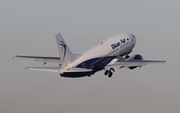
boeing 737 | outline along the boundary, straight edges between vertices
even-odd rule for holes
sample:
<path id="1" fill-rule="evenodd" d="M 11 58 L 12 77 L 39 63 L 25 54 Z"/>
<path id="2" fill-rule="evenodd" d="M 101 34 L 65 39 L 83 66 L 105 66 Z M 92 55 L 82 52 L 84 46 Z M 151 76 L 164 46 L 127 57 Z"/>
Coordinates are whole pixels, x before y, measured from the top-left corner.
<path id="1" fill-rule="evenodd" d="M 140 67 L 144 66 L 148 64 L 157 64 L 161 63 L 162 64 L 166 62 L 167 61 L 159 60 L 143 60 L 143 57 L 139 54 L 137 54 L 130 56 L 129 55 L 132 51 L 136 43 L 136 38 L 133 34 L 129 33 L 122 33 L 111 37 L 99 43 L 95 46 L 93 47 L 81 54 L 73 54 L 67 45 L 60 33 L 59 33 L 55 35 L 59 53 L 60 57 L 55 57 L 33 56 L 22 56 L 18 55 L 12 58 L 21 58 L 34 60 L 38 62 L 42 62 L 45 66 L 46 63 L 53 63 L 59 65 L 55 67 L 27 67 L 24 69 L 43 71 L 57 72 L 63 77 L 72 77 L 70 78 L 81 77 L 90 76 L 101 70 L 105 70 L 104 74 L 108 76 L 109 77 L 111 77 L 115 71 L 114 68 L 127 68 L 132 70 L 138 67 Z"/>

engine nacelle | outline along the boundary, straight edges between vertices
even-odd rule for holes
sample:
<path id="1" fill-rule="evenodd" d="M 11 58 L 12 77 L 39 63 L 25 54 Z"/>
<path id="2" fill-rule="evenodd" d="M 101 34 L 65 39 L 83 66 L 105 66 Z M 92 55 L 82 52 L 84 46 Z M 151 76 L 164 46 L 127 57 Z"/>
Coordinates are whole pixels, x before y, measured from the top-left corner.
<path id="1" fill-rule="evenodd" d="M 143 60 L 143 57 L 140 55 L 138 54 L 137 54 L 133 55 L 133 56 L 128 59 L 130 60 Z M 140 66 L 129 66 L 131 67 L 127 67 L 132 70 Z"/>

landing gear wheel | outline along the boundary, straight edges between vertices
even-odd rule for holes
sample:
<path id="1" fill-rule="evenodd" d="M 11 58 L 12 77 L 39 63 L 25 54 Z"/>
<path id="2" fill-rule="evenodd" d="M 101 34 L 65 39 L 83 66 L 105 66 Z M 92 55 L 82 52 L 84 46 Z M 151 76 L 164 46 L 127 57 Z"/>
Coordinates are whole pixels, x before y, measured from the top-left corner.
<path id="1" fill-rule="evenodd" d="M 110 72 L 112 70 L 114 72 L 115 72 L 114 68 L 110 68 Z"/>
<path id="2" fill-rule="evenodd" d="M 128 55 L 126 55 L 125 58 L 127 59 L 131 56 Z"/>
<path id="3" fill-rule="evenodd" d="M 110 72 L 109 73 L 108 77 L 111 78 L 113 74 L 114 73 Z"/>
<path id="4" fill-rule="evenodd" d="M 104 74 L 107 75 L 109 72 L 109 70 L 106 70 Z"/>
<path id="5" fill-rule="evenodd" d="M 104 74 L 104 75 L 108 75 L 109 78 L 112 77 L 113 73 L 114 72 L 116 71 L 112 68 L 110 68 L 110 69 L 105 71 Z M 112 71 L 113 71 L 113 72 L 112 73 Z"/>

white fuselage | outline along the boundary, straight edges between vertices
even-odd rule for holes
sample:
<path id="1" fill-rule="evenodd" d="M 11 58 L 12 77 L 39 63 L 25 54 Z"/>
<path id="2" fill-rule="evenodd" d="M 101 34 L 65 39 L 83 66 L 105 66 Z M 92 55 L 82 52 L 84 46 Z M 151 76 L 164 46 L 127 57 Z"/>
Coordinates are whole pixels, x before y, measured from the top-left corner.
<path id="1" fill-rule="evenodd" d="M 84 62 L 91 59 L 103 57 L 113 57 L 122 56 L 130 53 L 134 47 L 136 43 L 136 38 L 133 34 L 127 33 L 121 33 L 123 34 L 119 34 L 109 38 L 101 42 L 95 46 L 88 50 L 83 53 L 81 57 L 80 57 L 76 60 L 70 64 L 66 67 L 64 68 L 65 70 L 69 68 L 75 67 L 82 63 L 83 62 Z"/>

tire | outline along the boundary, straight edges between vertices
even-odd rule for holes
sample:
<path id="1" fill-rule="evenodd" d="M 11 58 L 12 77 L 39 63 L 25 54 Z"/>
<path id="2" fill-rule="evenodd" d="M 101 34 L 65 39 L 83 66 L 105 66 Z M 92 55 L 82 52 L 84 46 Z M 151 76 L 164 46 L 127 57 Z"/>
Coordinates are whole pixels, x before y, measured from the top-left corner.
<path id="1" fill-rule="evenodd" d="M 115 72 L 114 68 L 110 68 L 110 71 L 111 69 L 114 73 Z"/>
<path id="2" fill-rule="evenodd" d="M 110 72 L 109 73 L 108 77 L 111 78 L 113 74 L 114 73 Z"/>
<path id="3" fill-rule="evenodd" d="M 109 70 L 106 70 L 104 74 L 107 75 L 109 72 Z"/>

